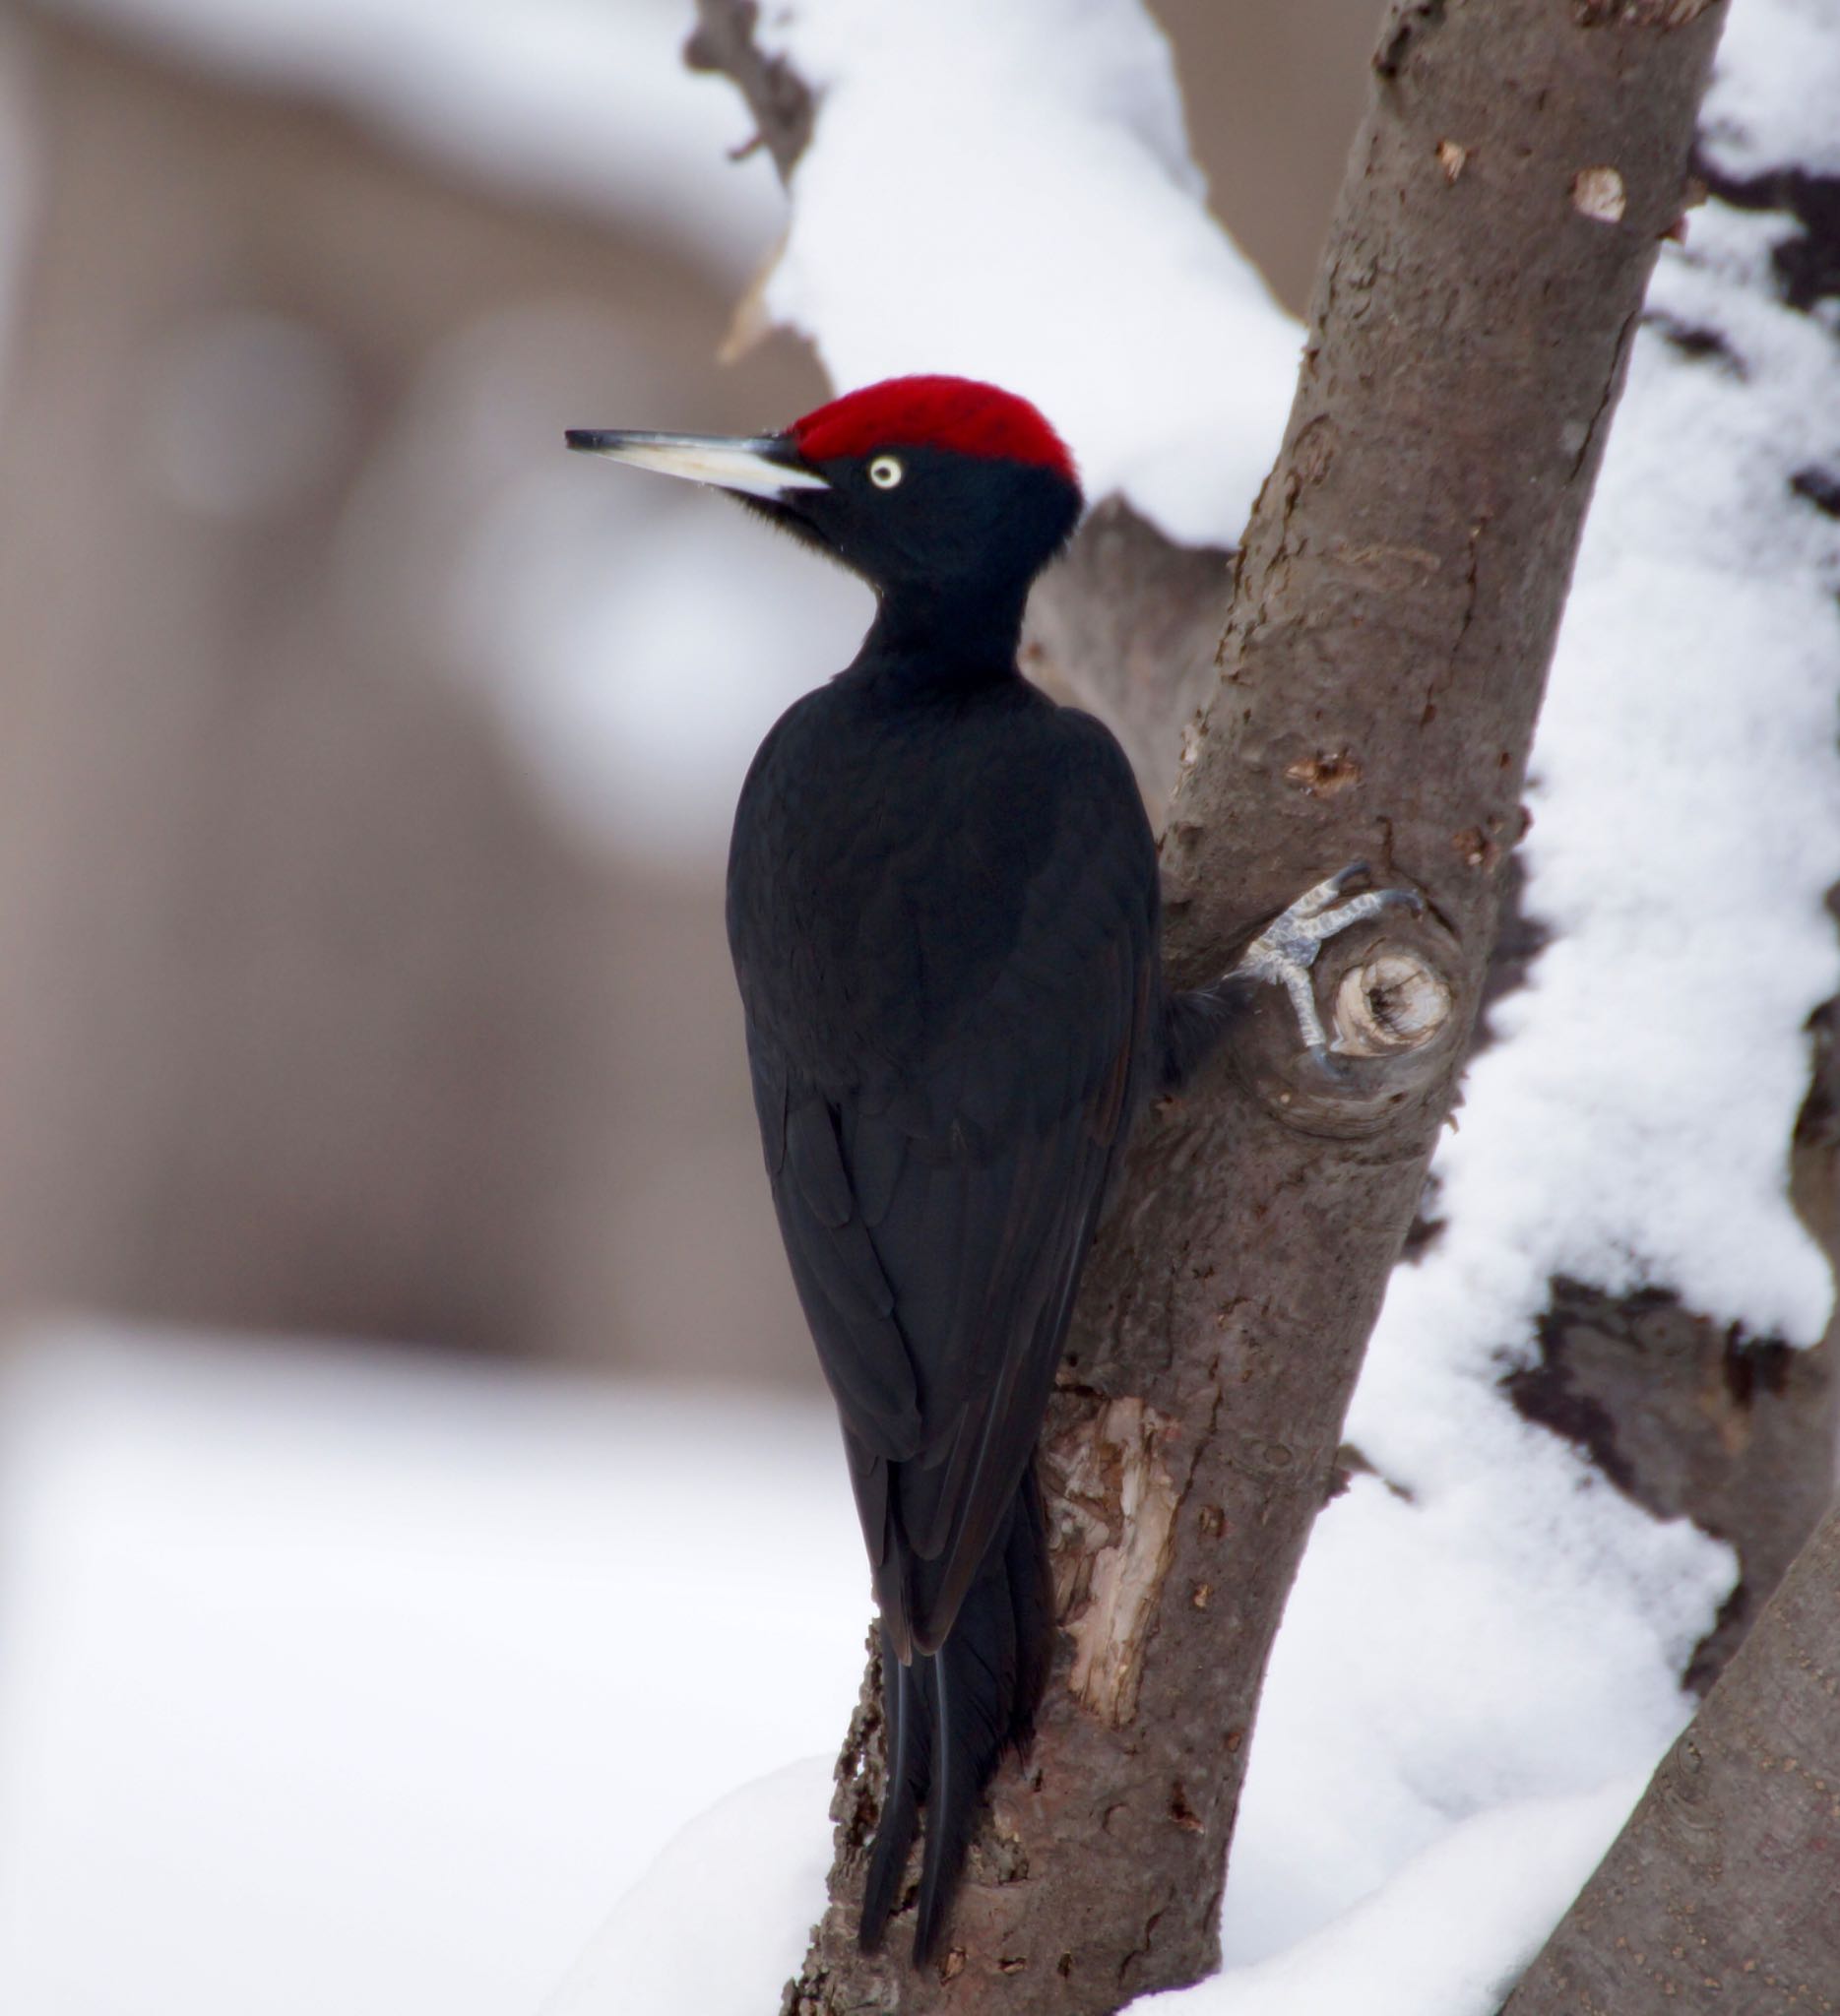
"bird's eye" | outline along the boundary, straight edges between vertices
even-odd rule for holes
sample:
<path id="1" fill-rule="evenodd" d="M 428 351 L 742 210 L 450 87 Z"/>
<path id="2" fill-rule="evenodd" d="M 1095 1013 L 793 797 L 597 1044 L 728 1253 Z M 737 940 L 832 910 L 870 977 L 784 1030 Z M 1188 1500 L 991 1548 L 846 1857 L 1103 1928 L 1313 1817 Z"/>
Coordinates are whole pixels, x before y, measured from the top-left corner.
<path id="1" fill-rule="evenodd" d="M 871 482 L 881 489 L 891 489 L 901 482 L 904 472 L 902 463 L 893 456 L 883 455 L 877 457 L 869 464 L 868 472 Z"/>

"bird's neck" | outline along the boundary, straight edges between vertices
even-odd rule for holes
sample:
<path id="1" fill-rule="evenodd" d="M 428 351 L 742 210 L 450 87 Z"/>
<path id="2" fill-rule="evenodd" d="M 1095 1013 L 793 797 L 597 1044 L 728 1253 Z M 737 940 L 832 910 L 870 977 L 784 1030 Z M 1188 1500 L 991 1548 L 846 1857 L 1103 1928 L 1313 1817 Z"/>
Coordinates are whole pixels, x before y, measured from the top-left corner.
<path id="1" fill-rule="evenodd" d="M 884 591 L 879 597 L 877 615 L 864 643 L 863 657 L 900 669 L 904 676 L 954 684 L 1016 675 L 1016 661 L 1029 583 L 993 594 L 982 584 L 975 593 L 934 586 Z"/>

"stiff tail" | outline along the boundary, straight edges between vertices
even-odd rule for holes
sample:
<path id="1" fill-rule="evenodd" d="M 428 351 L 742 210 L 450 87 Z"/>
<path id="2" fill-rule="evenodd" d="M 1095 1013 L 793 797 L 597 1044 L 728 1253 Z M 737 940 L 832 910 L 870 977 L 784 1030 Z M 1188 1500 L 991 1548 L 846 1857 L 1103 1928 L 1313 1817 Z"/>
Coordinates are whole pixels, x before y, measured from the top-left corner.
<path id="1" fill-rule="evenodd" d="M 897 1908 L 922 1801 L 926 1808 L 926 1835 L 920 1885 L 914 1962 L 920 1967 L 932 1957 L 947 1917 L 985 1786 L 1004 1748 L 1026 1744 L 1046 1681 L 1052 1644 L 1052 1612 L 1041 1496 L 1032 1469 L 1021 1484 L 1008 1521 L 938 1651 L 902 1666 L 882 1637 L 886 1761 L 883 1810 L 870 1858 L 858 1936 L 864 1951 L 875 1949 Z"/>

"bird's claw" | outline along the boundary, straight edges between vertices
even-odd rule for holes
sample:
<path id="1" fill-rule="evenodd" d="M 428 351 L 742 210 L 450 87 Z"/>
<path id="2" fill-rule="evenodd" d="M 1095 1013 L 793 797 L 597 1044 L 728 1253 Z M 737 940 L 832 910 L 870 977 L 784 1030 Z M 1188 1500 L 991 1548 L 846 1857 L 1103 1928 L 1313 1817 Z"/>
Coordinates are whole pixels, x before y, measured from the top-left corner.
<path id="1" fill-rule="evenodd" d="M 1349 884 L 1368 873 L 1365 861 L 1356 861 L 1311 887 L 1267 926 L 1250 945 L 1227 977 L 1259 980 L 1283 986 L 1291 1002 L 1306 1052 L 1323 1075 L 1336 1080 L 1347 1076 L 1347 1067 L 1335 1053 L 1321 1022 L 1309 974 L 1322 943 L 1353 925 L 1399 907 L 1422 914 L 1425 902 L 1415 891 L 1393 888 L 1365 892 L 1339 902 Z"/>
<path id="2" fill-rule="evenodd" d="M 1369 863 L 1364 858 L 1350 863 L 1310 888 L 1283 914 L 1283 918 L 1308 919 L 1320 914 L 1350 884 L 1369 874 Z"/>
<path id="3" fill-rule="evenodd" d="M 1306 1043 L 1305 1052 L 1312 1066 L 1321 1076 L 1337 1085 L 1345 1083 L 1352 1076 L 1350 1067 L 1346 1060 L 1323 1040 Z"/>

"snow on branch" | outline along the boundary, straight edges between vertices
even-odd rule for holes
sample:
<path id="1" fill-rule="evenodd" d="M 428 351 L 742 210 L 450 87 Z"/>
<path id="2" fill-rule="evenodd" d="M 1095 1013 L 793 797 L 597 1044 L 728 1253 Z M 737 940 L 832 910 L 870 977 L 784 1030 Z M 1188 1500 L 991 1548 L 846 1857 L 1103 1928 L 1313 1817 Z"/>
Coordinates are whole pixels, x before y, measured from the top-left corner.
<path id="1" fill-rule="evenodd" d="M 802 0 L 758 19 L 756 44 L 809 85 L 818 105 L 812 141 L 791 170 L 792 225 L 764 297 L 771 316 L 809 335 L 839 391 L 907 371 L 944 371 L 992 380 L 1033 399 L 1074 448 L 1090 499 L 1118 494 L 1171 537 L 1191 544 L 1231 544 L 1275 453 L 1296 373 L 1301 332 L 1207 211 L 1204 183 L 1191 158 L 1168 41 L 1135 0 L 1020 0 L 997 8 L 977 0 L 863 7 L 855 0 Z"/>

